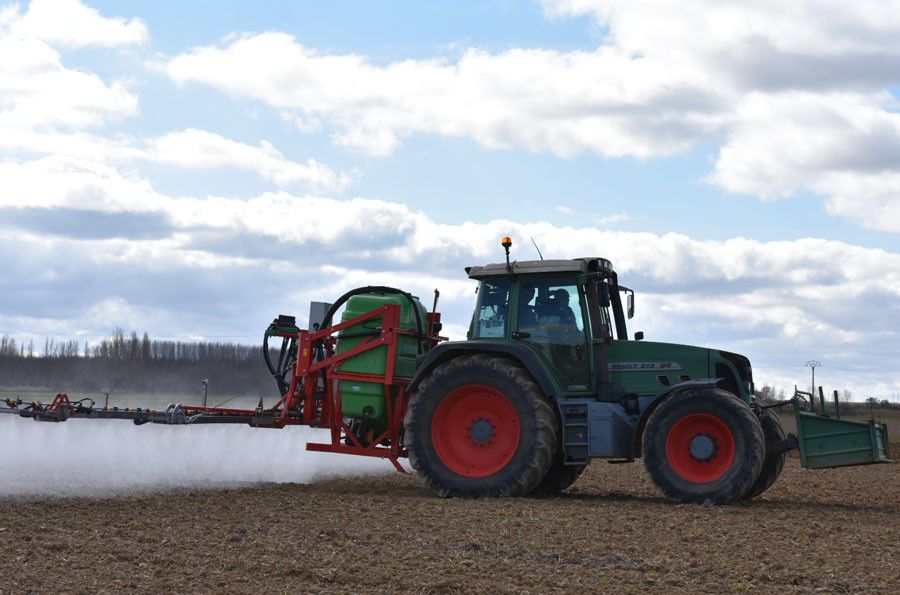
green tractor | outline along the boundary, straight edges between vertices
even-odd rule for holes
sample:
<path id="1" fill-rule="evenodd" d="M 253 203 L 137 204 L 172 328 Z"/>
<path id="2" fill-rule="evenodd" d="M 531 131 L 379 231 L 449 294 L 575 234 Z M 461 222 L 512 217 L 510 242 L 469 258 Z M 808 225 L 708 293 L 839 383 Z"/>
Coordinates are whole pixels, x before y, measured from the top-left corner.
<path id="1" fill-rule="evenodd" d="M 383 458 L 403 472 L 400 459 L 408 456 L 413 467 L 438 494 L 445 496 L 508 496 L 556 494 L 573 484 L 593 458 L 626 463 L 641 457 L 653 481 L 666 495 L 678 501 L 724 503 L 755 497 L 770 487 L 783 469 L 786 451 L 799 447 L 802 466 L 813 469 L 888 461 L 888 439 L 886 425 L 840 419 L 836 400 L 834 416 L 828 416 L 820 388 L 820 411 L 816 414 L 814 394 L 796 391 L 792 400 L 776 404 L 756 402 L 750 361 L 742 355 L 714 349 L 644 341 L 641 332 L 629 338 L 625 322 L 634 315 L 634 292 L 620 284 L 609 260 L 598 258 L 509 262 L 510 241 L 505 237 L 506 263 L 467 268 L 468 276 L 480 283 L 467 341 L 446 342 L 440 335 L 440 312 L 428 312 L 416 297 L 396 288 L 366 286 L 349 291 L 333 303 L 310 303 L 309 330 L 299 329 L 293 316 L 279 315 L 264 332 L 263 355 L 281 395 L 275 406 L 247 409 L 171 403 L 166 409 L 99 407 L 89 398 L 72 401 L 62 392 L 49 404 L 12 399 L 0 400 L 0 412 L 47 422 L 63 422 L 71 418 L 132 420 L 136 424 L 248 424 L 261 429 L 302 425 L 327 430 L 331 441 L 306 444 L 306 450 Z M 792 403 L 798 436 L 786 435 L 772 408 Z M 280 351 L 269 348 L 269 339 L 281 340 Z M 340 308 L 345 308 L 339 322 L 333 319 Z"/>
<path id="2" fill-rule="evenodd" d="M 758 496 L 773 484 L 781 472 L 787 451 L 802 445 L 794 435 L 786 436 L 776 413 L 756 401 L 750 360 L 742 355 L 709 348 L 644 341 L 642 332 L 629 337 L 625 323 L 634 313 L 634 292 L 620 284 L 610 261 L 600 258 L 509 262 L 509 239 L 503 238 L 507 262 L 467 268 L 468 276 L 478 282 L 477 301 L 466 341 L 440 343 L 421 358 L 408 389 L 413 394 L 405 416 L 404 441 L 413 467 L 434 491 L 443 496 L 510 496 L 555 494 L 573 484 L 593 458 L 626 463 L 641 457 L 653 482 L 670 498 L 684 502 L 727 503 Z M 839 456 L 830 466 L 886 461 L 887 428 L 875 426 L 880 449 L 865 445 L 859 456 Z M 859 422 L 830 419 L 826 422 L 843 424 L 838 433 Z M 819 438 L 818 448 L 835 450 L 834 443 Z"/>

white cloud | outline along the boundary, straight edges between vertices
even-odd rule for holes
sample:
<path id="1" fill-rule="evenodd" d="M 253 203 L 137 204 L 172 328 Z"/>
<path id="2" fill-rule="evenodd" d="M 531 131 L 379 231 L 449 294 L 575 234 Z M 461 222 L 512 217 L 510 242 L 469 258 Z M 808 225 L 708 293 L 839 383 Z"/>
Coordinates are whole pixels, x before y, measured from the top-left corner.
<path id="1" fill-rule="evenodd" d="M 813 190 L 828 196 L 826 207 L 829 213 L 855 221 L 866 227 L 877 230 L 894 232 L 900 230 L 900 170 L 867 173 L 849 172 L 828 173 L 810 186 Z"/>
<path id="2" fill-rule="evenodd" d="M 600 217 L 597 221 L 598 224 L 603 225 L 611 225 L 631 220 L 632 216 L 625 211 L 621 211 L 621 212 L 610 215 Z"/>
<path id="3" fill-rule="evenodd" d="M 0 194 L 0 208 L 74 209 L 110 213 L 163 214 L 176 228 L 206 227 L 263 234 L 295 242 L 314 239 L 328 241 L 352 231 L 364 239 L 366 235 L 389 233 L 403 234 L 417 222 L 405 206 L 355 198 L 344 202 L 312 197 L 297 197 L 284 193 L 267 193 L 248 200 L 221 198 L 172 197 L 156 192 L 148 181 L 131 174 L 126 175 L 114 167 L 72 157 L 57 155 L 21 163 L 10 161 L 0 163 L 0 179 L 4 180 L 4 192 Z M 335 212 L 336 204 L 344 210 Z"/>
<path id="4" fill-rule="evenodd" d="M 639 59 L 612 48 L 570 53 L 536 49 L 512 49 L 497 55 L 470 48 L 455 63 L 444 59 L 406 60 L 379 67 L 360 55 L 328 55 L 302 45 L 290 35 L 274 32 L 235 38 L 222 47 L 203 47 L 181 54 L 161 67 L 176 83 L 198 82 L 214 86 L 236 96 L 250 97 L 269 104 L 306 122 L 327 118 L 333 126 L 336 143 L 382 156 L 393 151 L 403 138 L 419 131 L 472 139 L 489 148 L 517 147 L 566 155 L 588 151 L 609 156 L 633 155 L 642 157 L 683 151 L 699 138 L 716 129 L 718 116 L 704 110 L 717 100 L 714 93 L 700 99 L 695 90 L 710 86 L 705 73 Z"/>
<path id="5" fill-rule="evenodd" d="M 87 6 L 76 0 L 32 0 L 26 13 L 20 17 L 13 13 L 10 28 L 13 35 L 42 40 L 52 45 L 68 47 L 103 46 L 108 47 L 144 43 L 149 37 L 149 32 L 144 22 L 136 18 L 129 19 L 104 17 L 97 10 Z M 11 13 L 16 9 L 14 5 L 3 9 Z M 0 27 L 4 19 L 0 16 Z"/>
<path id="6" fill-rule="evenodd" d="M 138 99 L 122 82 L 108 84 L 92 73 L 66 68 L 62 65 L 58 52 L 40 40 L 13 37 L 0 32 L 0 127 L 8 129 L 24 129 L 49 126 L 79 129 L 134 115 L 138 110 Z"/>
<path id="7" fill-rule="evenodd" d="M 790 93 L 776 96 L 758 95 L 749 98 L 739 111 L 741 123 L 735 127 L 720 150 L 714 173 L 709 177 L 710 181 L 730 191 L 753 194 L 769 199 L 785 198 L 802 191 L 810 191 L 826 196 L 826 208 L 832 214 L 853 220 L 866 227 L 887 231 L 900 231 L 900 115 L 897 111 L 900 102 L 888 93 L 879 95 Z"/>
<path id="8" fill-rule="evenodd" d="M 148 161 L 189 169 L 233 168 L 254 172 L 281 187 L 301 186 L 333 192 L 342 192 L 359 174 L 336 172 L 321 162 L 311 159 L 301 163 L 288 159 L 264 139 L 258 146 L 238 142 L 214 133 L 190 128 L 144 139 L 120 134 L 93 134 L 87 131 L 138 114 L 138 97 L 121 81 L 106 82 L 91 72 L 64 66 L 61 53 L 53 46 L 78 47 L 88 45 L 111 46 L 143 42 L 149 35 L 141 20 L 112 19 L 101 16 L 96 10 L 70 0 L 55 2 L 36 0 L 23 14 L 16 5 L 0 8 L 0 150 L 19 161 L 25 155 L 69 156 L 81 162 L 92 158 L 102 168 L 103 164 Z M 11 183 L 5 183 L 6 191 L 23 199 Z"/>
<path id="9" fill-rule="evenodd" d="M 675 4 L 661 0 L 546 0 L 546 14 L 556 17 L 589 16 L 608 30 L 601 45 L 591 52 L 514 48 L 496 54 L 469 47 L 458 56 L 403 60 L 380 66 L 360 54 L 328 54 L 309 47 L 284 32 L 229 36 L 222 45 L 194 48 L 160 66 L 177 83 L 201 83 L 272 106 L 285 117 L 297 121 L 300 132 L 328 125 L 337 144 L 379 155 L 389 154 L 408 136 L 419 133 L 468 138 L 488 148 L 516 148 L 567 156 L 587 152 L 606 157 L 650 158 L 686 152 L 703 143 L 722 144 L 710 180 L 728 190 L 755 194 L 770 200 L 807 190 L 825 195 L 830 213 L 845 217 L 844 203 L 852 199 L 875 209 L 886 200 L 892 213 L 898 201 L 890 185 L 876 190 L 877 201 L 849 191 L 889 181 L 889 175 L 871 175 L 879 165 L 884 173 L 900 173 L 895 147 L 900 146 L 895 97 L 888 90 L 900 82 L 900 2 L 876 0 L 857 2 L 756 2 L 700 0 Z M 900 232 L 900 219 L 853 217 L 863 225 Z M 826 182 L 836 177 L 844 181 L 832 191 Z"/>
<path id="10" fill-rule="evenodd" d="M 187 169 L 202 169 L 232 167 L 253 171 L 274 182 L 281 187 L 302 183 L 317 189 L 340 192 L 352 183 L 357 174 L 337 173 L 323 163 L 310 159 L 305 163 L 298 163 L 288 159 L 269 142 L 263 140 L 258 147 L 228 139 L 216 134 L 196 129 L 187 129 L 148 140 L 148 149 L 140 154 L 142 158 Z"/>
<path id="11" fill-rule="evenodd" d="M 830 172 L 851 171 L 861 174 L 894 169 L 900 171 L 900 114 L 895 111 L 900 103 L 890 95 L 868 96 L 845 94 L 786 93 L 778 95 L 754 95 L 748 98 L 738 111 L 738 121 L 720 151 L 712 181 L 731 191 L 750 193 L 772 198 L 787 195 L 818 183 L 823 175 Z"/>
<path id="12" fill-rule="evenodd" d="M 786 4 L 777 0 L 760 0 L 750 3 L 739 0 L 696 0 L 675 4 L 662 0 L 541 0 L 546 12 L 556 17 L 589 16 L 610 27 L 609 34 L 615 44 L 631 52 L 668 54 L 675 53 L 697 56 L 708 55 L 723 51 L 730 53 L 737 48 L 753 51 L 761 46 L 769 46 L 785 53 L 836 56 L 853 52 L 875 52 L 896 53 L 898 49 L 892 36 L 900 29 L 900 3 L 895 0 L 861 0 L 852 4 L 836 0 L 798 1 Z"/>
<path id="13" fill-rule="evenodd" d="M 0 8 L 0 129 L 6 137 L 10 130 L 27 130 L 40 127 L 59 127 L 81 129 L 134 115 L 138 110 L 138 98 L 121 82 L 107 83 L 91 72 L 63 67 L 60 53 L 50 45 L 59 41 L 66 45 L 116 45 L 125 42 L 138 29 L 147 32 L 137 20 L 126 24 L 116 20 L 104 19 L 95 11 L 76 2 L 66 1 L 55 3 L 38 0 L 32 3 L 26 13 L 20 14 L 17 4 Z"/>
<path id="14" fill-rule="evenodd" d="M 242 143 L 208 131 L 191 129 L 170 132 L 159 136 L 144 138 L 122 135 L 103 136 L 86 132 L 50 131 L 15 126 L 7 128 L 0 125 L 0 155 L 5 152 L 14 157 L 23 153 L 61 158 L 69 157 L 81 162 L 91 160 L 101 166 L 105 164 L 138 164 L 142 162 L 159 163 L 186 170 L 201 170 L 231 168 L 255 173 L 283 188 L 300 186 L 312 189 L 340 193 L 354 183 L 360 175 L 358 171 L 338 172 L 321 162 L 311 158 L 301 163 L 287 158 L 268 141 L 262 140 L 258 146 Z"/>

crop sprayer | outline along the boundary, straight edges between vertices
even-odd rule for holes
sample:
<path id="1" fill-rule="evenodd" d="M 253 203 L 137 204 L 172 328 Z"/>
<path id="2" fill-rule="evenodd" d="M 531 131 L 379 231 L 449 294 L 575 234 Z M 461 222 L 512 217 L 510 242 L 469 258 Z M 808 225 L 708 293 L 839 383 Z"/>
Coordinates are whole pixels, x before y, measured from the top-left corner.
<path id="1" fill-rule="evenodd" d="M 506 262 L 466 268 L 467 275 L 478 283 L 475 306 L 466 341 L 448 341 L 439 335 L 442 327 L 437 292 L 430 313 L 418 298 L 400 289 L 370 286 L 352 290 L 332 303 L 312 302 L 307 329 L 298 328 L 296 317 L 281 315 L 266 328 L 262 353 L 281 395 L 275 406 L 247 409 L 171 404 L 165 410 L 100 408 L 88 399 L 73 402 L 62 392 L 49 404 L 10 399 L 0 403 L 0 410 L 41 421 L 63 422 L 71 418 L 132 420 L 136 424 L 240 423 L 263 429 L 300 425 L 329 430 L 331 440 L 307 445 L 307 450 L 385 458 L 401 471 L 404 456 L 425 482 L 440 496 L 510 496 L 554 494 L 572 485 L 594 458 L 622 464 L 641 458 L 654 483 L 670 498 L 684 502 L 728 503 L 757 496 L 769 488 L 780 474 L 788 451 L 798 448 L 803 467 L 820 468 L 889 462 L 887 425 L 849 420 L 827 414 L 821 388 L 817 412 L 815 395 L 797 390 L 791 400 L 767 404 L 755 399 L 751 362 L 743 355 L 715 349 L 643 340 L 643 332 L 629 338 L 626 323 L 634 314 L 634 291 L 621 285 L 610 261 L 597 257 L 562 260 L 510 261 L 511 239 L 503 238 Z M 773 408 L 792 405 L 798 433 L 786 435 Z"/>

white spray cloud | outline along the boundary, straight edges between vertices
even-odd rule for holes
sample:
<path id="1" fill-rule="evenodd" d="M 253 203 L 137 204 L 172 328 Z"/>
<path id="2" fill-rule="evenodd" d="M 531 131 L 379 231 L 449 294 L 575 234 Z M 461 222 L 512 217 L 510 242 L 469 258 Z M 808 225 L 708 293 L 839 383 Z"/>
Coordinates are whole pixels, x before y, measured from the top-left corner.
<path id="1" fill-rule="evenodd" d="M 266 482 L 309 483 L 336 476 L 360 476 L 395 472 L 387 460 L 305 451 L 305 443 L 329 441 L 327 432 L 306 428 L 256 429 L 241 425 L 203 426 L 174 426 L 148 425 L 139 427 L 122 420 L 70 420 L 64 423 L 43 423 L 3 414 L 0 418 L 0 449 L 4 454 L 4 464 L 0 466 L 0 496 L 84 496 L 101 497 L 182 488 L 224 487 Z"/>

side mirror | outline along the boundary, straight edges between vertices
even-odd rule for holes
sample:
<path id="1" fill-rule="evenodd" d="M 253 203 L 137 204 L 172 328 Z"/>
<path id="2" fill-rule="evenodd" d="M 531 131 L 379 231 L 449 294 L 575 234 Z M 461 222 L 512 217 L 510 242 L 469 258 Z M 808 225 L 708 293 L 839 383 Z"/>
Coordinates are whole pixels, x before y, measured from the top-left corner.
<path id="1" fill-rule="evenodd" d="M 632 319 L 634 315 L 634 293 L 627 293 L 627 318 Z"/>
<path id="2" fill-rule="evenodd" d="M 644 333 L 643 331 L 639 331 L 635 333 L 635 341 L 642 341 L 644 338 Z"/>
<path id="3" fill-rule="evenodd" d="M 599 285 L 599 298 L 601 307 L 609 307 L 611 303 L 610 293 L 608 284 L 600 282 Z"/>

